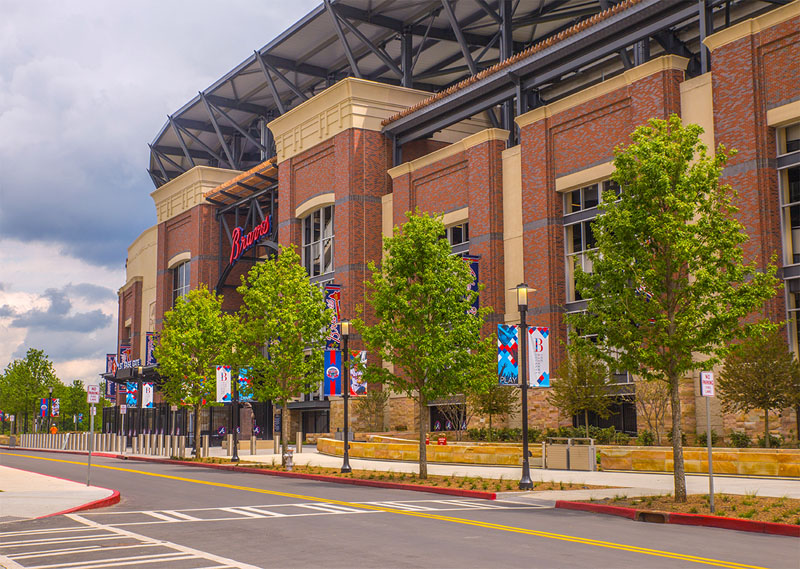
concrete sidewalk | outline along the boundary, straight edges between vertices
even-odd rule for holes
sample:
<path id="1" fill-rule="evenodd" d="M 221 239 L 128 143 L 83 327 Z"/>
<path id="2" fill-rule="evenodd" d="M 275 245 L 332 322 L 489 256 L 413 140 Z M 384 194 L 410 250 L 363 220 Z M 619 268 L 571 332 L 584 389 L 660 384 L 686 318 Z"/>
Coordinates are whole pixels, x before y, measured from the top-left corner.
<path id="1" fill-rule="evenodd" d="M 0 522 L 37 518 L 68 510 L 110 497 L 114 494 L 113 490 L 84 484 L 4 466 L 0 466 Z"/>

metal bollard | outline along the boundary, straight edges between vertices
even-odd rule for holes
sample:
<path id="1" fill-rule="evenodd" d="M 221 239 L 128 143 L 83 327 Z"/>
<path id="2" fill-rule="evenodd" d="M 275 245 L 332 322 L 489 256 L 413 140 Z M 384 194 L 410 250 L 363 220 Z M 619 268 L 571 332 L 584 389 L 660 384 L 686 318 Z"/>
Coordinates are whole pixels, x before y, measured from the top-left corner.
<path id="1" fill-rule="evenodd" d="M 254 455 L 257 454 L 257 437 L 255 436 L 251 436 L 250 441 L 250 455 Z"/>
<path id="2" fill-rule="evenodd" d="M 299 430 L 296 434 L 296 452 L 298 453 L 302 453 L 303 437 L 303 433 Z"/>
<path id="3" fill-rule="evenodd" d="M 202 448 L 200 457 L 205 458 L 209 456 L 209 445 L 210 435 L 203 435 L 201 438 Z"/>
<path id="4" fill-rule="evenodd" d="M 233 452 L 233 434 L 229 433 L 226 438 L 227 442 L 227 456 L 232 456 Z"/>

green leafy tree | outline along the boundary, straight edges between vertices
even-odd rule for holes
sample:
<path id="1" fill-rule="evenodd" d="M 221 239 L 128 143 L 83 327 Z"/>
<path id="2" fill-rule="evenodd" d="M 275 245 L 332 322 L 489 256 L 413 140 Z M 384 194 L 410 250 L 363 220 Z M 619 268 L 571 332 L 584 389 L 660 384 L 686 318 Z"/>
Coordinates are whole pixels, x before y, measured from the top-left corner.
<path id="1" fill-rule="evenodd" d="M 189 404 L 194 412 L 195 449 L 200 449 L 200 411 L 203 406 L 215 403 L 216 395 L 215 365 L 231 365 L 237 340 L 237 318 L 222 311 L 222 297 L 202 286 L 178 298 L 172 311 L 165 312 L 163 326 L 154 352 L 159 364 L 159 372 L 164 380 L 161 389 L 167 402 L 174 404 Z"/>
<path id="2" fill-rule="evenodd" d="M 24 358 L 14 360 L 5 368 L 0 385 L 0 404 L 5 412 L 15 414 L 18 425 L 22 424 L 25 431 L 29 429 L 29 418 L 39 417 L 39 400 L 48 396 L 50 388 L 56 389 L 61 384 L 57 377 L 52 363 L 46 354 L 41 350 L 29 348 Z"/>
<path id="3" fill-rule="evenodd" d="M 322 290 L 310 282 L 297 254 L 292 248 L 282 246 L 277 257 L 255 265 L 243 279 L 243 284 L 237 290 L 242 295 L 243 303 L 239 312 L 242 324 L 242 346 L 238 354 L 243 364 L 251 369 L 254 393 L 262 400 L 270 400 L 281 406 L 284 419 L 281 431 L 281 441 L 285 448 L 288 426 L 285 415 L 287 402 L 318 387 L 322 379 L 324 340 L 332 315 L 325 306 Z"/>
<path id="4" fill-rule="evenodd" d="M 513 416 L 518 412 L 520 404 L 519 391 L 517 387 L 497 384 L 483 391 L 476 391 L 468 397 L 468 406 L 472 407 L 476 414 L 488 416 L 488 435 L 487 440 L 491 441 L 493 434 L 493 416 Z"/>
<path id="5" fill-rule="evenodd" d="M 496 372 L 492 373 L 492 365 L 496 365 L 496 354 L 491 338 L 480 339 L 480 331 L 489 309 L 484 307 L 475 314 L 468 313 L 477 293 L 467 291 L 473 279 L 470 269 L 461 258 L 452 255 L 441 219 L 422 214 L 407 213 L 407 222 L 393 236 L 384 240 L 386 258 L 380 268 L 371 262 L 372 279 L 368 283 L 368 300 L 377 318 L 377 323 L 369 327 L 362 319 L 355 322 L 367 347 L 385 362 L 392 364 L 392 370 L 377 366 L 372 367 L 375 378 L 395 392 L 404 393 L 416 401 L 419 412 L 419 476 L 427 479 L 427 462 L 425 441 L 428 401 L 487 387 L 496 377 Z"/>
<path id="6" fill-rule="evenodd" d="M 609 376 L 609 370 L 605 362 L 588 352 L 570 349 L 551 382 L 551 388 L 547 397 L 548 402 L 560 410 L 564 417 L 571 418 L 579 413 L 583 414 L 587 439 L 589 436 L 589 413 L 593 413 L 602 418 L 610 417 Z"/>
<path id="7" fill-rule="evenodd" d="M 88 424 L 89 412 L 89 405 L 87 401 L 87 393 L 83 382 L 79 380 L 75 380 L 69 385 L 65 385 L 58 393 L 60 400 L 60 412 L 62 416 L 61 424 L 66 428 L 70 427 L 75 430 L 79 429 L 77 418 L 82 413 L 84 417 L 84 424 Z"/>
<path id="8" fill-rule="evenodd" d="M 674 495 L 678 503 L 687 500 L 681 429 L 680 379 L 695 370 L 712 365 L 725 353 L 728 343 L 751 327 L 769 327 L 763 323 L 743 326 L 744 317 L 763 308 L 764 303 L 774 295 L 778 283 L 772 263 L 760 268 L 743 261 L 742 245 L 748 238 L 742 225 L 734 216 L 733 191 L 718 181 L 729 155 L 721 145 L 712 157 L 700 140 L 701 126 L 685 125 L 674 115 L 667 120 L 653 120 L 633 132 L 631 146 L 615 149 L 615 179 L 622 188 L 621 196 L 605 191 L 600 209 L 604 212 L 592 223 L 597 249 L 588 255 L 593 263 L 593 274 L 578 272 L 578 291 L 589 300 L 586 313 L 568 316 L 576 342 L 579 335 L 596 335 L 597 343 L 583 341 L 585 348 L 614 365 L 647 379 L 667 382 L 671 399 L 674 465 Z"/>
<path id="9" fill-rule="evenodd" d="M 776 331 L 751 340 L 747 340 L 737 345 L 726 358 L 721 374 L 717 381 L 718 394 L 726 410 L 744 412 L 756 409 L 764 411 L 765 444 L 770 445 L 769 426 L 769 411 L 777 411 L 789 406 L 796 387 L 800 381 L 800 365 L 794 355 L 788 348 L 782 335 Z"/>

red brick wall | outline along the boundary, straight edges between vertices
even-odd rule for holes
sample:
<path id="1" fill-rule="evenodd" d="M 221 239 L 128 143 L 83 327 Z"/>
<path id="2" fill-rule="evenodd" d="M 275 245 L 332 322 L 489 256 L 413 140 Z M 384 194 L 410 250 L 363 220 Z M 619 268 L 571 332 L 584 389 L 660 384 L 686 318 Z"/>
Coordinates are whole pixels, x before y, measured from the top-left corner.
<path id="1" fill-rule="evenodd" d="M 738 193 L 739 217 L 751 238 L 744 247 L 746 261 L 755 261 L 760 268 L 764 268 L 775 254 L 778 263 L 782 265 L 778 179 L 773 161 L 776 155 L 776 131 L 766 125 L 766 113 L 769 109 L 798 99 L 800 92 L 800 19 L 796 18 L 752 36 L 748 36 L 718 48 L 712 54 L 715 135 L 716 143 L 738 151 L 730 160 L 723 174 L 722 182 L 731 185 Z M 785 320 L 784 295 L 779 294 L 768 304 L 764 315 L 774 320 Z"/>
<path id="2" fill-rule="evenodd" d="M 521 132 L 524 271 L 526 282 L 538 291 L 531 298 L 528 321 L 530 325 L 550 326 L 552 335 L 550 361 L 552 371 L 557 369 L 563 354 L 561 343 L 567 336 L 562 314 L 566 299 L 563 230 L 563 198 L 555 189 L 555 179 L 612 160 L 614 146 L 628 142 L 630 132 L 651 117 L 662 118 L 680 111 L 680 95 L 679 86 L 684 72 L 669 70 L 651 75 L 629 85 L 522 128 Z"/>
<path id="3" fill-rule="evenodd" d="M 505 141 L 493 140 L 475 146 L 393 180 L 393 225 L 400 226 L 406 221 L 405 213 L 419 208 L 428 213 L 442 214 L 469 207 L 470 239 L 470 254 L 481 256 L 480 265 L 480 281 L 487 286 L 481 294 L 481 306 L 491 306 L 495 312 L 486 320 L 490 322 L 503 321 L 504 303 L 504 273 L 502 190 L 502 162 L 501 153 L 505 148 Z M 487 324 L 485 332 L 490 334 L 493 324 Z"/>

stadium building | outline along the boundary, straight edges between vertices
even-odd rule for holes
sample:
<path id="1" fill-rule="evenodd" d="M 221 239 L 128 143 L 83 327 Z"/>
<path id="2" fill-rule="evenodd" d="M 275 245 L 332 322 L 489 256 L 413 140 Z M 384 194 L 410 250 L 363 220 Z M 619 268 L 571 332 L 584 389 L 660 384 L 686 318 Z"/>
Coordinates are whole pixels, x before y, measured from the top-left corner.
<path id="1" fill-rule="evenodd" d="M 240 275 L 275 252 L 278 244 L 297 246 L 311 282 L 341 285 L 341 318 L 349 319 L 364 301 L 368 262 L 382 260 L 381 240 L 415 208 L 442 215 L 454 253 L 478 256 L 482 304 L 493 307 L 486 332 L 498 324 L 519 322 L 514 287 L 524 281 L 532 288 L 528 324 L 551 329 L 550 366 L 555 370 L 563 356 L 564 313 L 586 309 L 574 286 L 574 268 L 590 269 L 585 253 L 593 247 L 591 227 L 601 190 L 611 183 L 613 151 L 640 124 L 675 113 L 705 129 L 704 143 L 737 149 L 722 178 L 738 191 L 739 215 L 751 238 L 745 246 L 746 257 L 764 268 L 777 253 L 784 290 L 765 308 L 768 319 L 790 322 L 788 342 L 798 352 L 797 312 L 800 308 L 800 0 L 324 0 L 318 7 L 170 115 L 149 146 L 155 220 L 128 248 L 127 281 L 119 292 L 119 346 L 130 361 L 104 375 L 115 382 L 157 379 L 157 366 L 148 360 L 148 344 L 177 297 L 204 283 L 225 295 L 225 309 L 237 309 Z M 283 424 L 293 433 L 331 432 L 342 428 L 341 401 L 315 392 L 292 403 Z M 628 374 L 616 375 L 615 416 L 600 424 L 637 432 L 636 384 Z M 705 406 L 700 404 L 699 377 L 687 377 L 682 390 L 685 432 L 705 431 Z M 714 399 L 711 426 L 717 433 L 746 430 L 752 437 L 764 427 L 760 416 L 724 414 Z M 529 423 L 540 428 L 570 423 L 545 401 L 545 388 L 529 390 Z M 388 430 L 414 429 L 419 419 L 409 399 L 392 396 L 383 425 Z M 263 437 L 270 438 L 275 413 L 267 401 L 242 414 L 243 433 L 255 420 Z M 156 397 L 155 409 L 144 414 L 145 430 L 171 429 L 176 417 Z M 229 409 L 216 407 L 202 421 L 210 434 L 229 424 Z M 795 412 L 789 409 L 770 422 L 785 434 L 797 429 Z M 119 406 L 106 410 L 106 429 L 120 429 Z M 441 420 L 439 401 L 422 420 L 434 428 Z M 243 252 L 242 238 L 257 230 L 256 245 Z M 126 430 L 139 424 L 132 409 Z M 186 411 L 176 413 L 185 434 Z M 520 426 L 519 415 L 505 426 Z"/>

